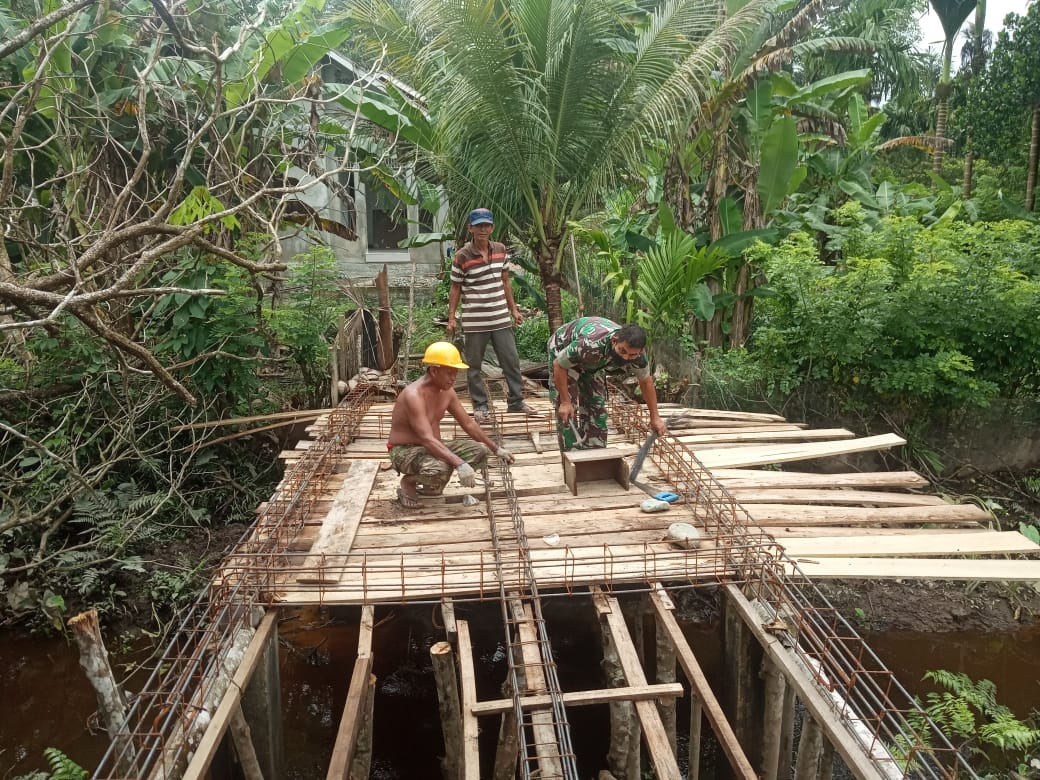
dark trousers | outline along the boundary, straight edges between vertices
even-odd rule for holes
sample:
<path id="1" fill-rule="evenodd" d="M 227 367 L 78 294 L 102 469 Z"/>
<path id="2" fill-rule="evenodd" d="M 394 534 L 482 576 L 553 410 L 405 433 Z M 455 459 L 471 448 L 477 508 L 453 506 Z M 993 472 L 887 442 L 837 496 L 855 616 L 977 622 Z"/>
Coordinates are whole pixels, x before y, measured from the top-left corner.
<path id="1" fill-rule="evenodd" d="M 491 331 L 469 332 L 465 333 L 465 361 L 469 366 L 467 374 L 468 388 L 474 409 L 486 409 L 488 405 L 488 397 L 484 386 L 481 367 L 488 344 L 492 344 L 505 379 L 507 390 L 507 405 L 510 410 L 518 410 L 523 403 L 523 387 L 520 369 L 520 359 L 517 351 L 513 327 Z"/>

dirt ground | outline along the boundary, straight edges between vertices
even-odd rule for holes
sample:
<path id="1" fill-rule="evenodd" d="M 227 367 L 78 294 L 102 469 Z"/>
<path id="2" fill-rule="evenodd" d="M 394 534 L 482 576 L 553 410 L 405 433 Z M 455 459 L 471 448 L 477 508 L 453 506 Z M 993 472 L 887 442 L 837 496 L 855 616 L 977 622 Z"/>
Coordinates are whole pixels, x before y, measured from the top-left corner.
<path id="1" fill-rule="evenodd" d="M 958 631 L 1004 632 L 1040 622 L 1040 593 L 1031 585 L 993 583 L 972 583 L 949 581 L 885 581 L 848 580 L 821 583 L 817 586 L 830 603 L 855 626 L 873 631 L 904 630 L 936 633 Z"/>

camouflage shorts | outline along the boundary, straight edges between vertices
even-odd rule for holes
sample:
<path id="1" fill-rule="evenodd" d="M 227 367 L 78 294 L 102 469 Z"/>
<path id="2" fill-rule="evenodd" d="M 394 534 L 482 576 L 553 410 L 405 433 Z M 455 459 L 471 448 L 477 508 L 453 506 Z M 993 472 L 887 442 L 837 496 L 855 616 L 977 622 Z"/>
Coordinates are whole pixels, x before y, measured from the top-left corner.
<path id="1" fill-rule="evenodd" d="M 391 463 L 400 474 L 414 476 L 419 484 L 433 491 L 441 491 L 450 479 L 455 468 L 434 456 L 423 445 L 397 445 L 388 450 Z M 489 454 L 486 446 L 468 439 L 457 439 L 444 443 L 447 448 L 479 471 L 484 466 Z"/>

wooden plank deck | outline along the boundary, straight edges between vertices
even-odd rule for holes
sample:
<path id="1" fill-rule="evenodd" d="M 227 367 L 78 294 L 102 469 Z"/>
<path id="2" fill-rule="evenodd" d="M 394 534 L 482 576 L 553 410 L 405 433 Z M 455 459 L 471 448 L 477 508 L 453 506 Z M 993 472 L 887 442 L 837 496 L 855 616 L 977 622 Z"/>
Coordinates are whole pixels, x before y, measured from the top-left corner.
<path id="1" fill-rule="evenodd" d="M 565 486 L 548 399 L 528 399 L 544 416 L 498 415 L 498 432 L 518 460 L 510 469 L 539 588 L 567 588 L 594 584 L 720 578 L 734 575 L 728 556 L 733 546 L 759 548 L 773 556 L 785 547 L 794 564 L 809 577 L 917 577 L 1040 580 L 1039 548 L 1016 532 L 989 531 L 991 517 L 979 507 L 935 495 L 921 476 L 911 471 L 814 473 L 798 463 L 899 446 L 904 441 L 893 434 L 860 438 L 845 429 L 812 430 L 774 415 L 664 408 L 676 425 L 671 434 L 694 453 L 741 509 L 733 518 L 751 518 L 747 533 L 725 528 L 704 529 L 708 538 L 697 551 L 680 550 L 664 541 L 669 523 L 699 521 L 682 501 L 663 514 L 645 514 L 638 509 L 646 494 L 633 486 L 629 491 L 613 480 L 580 483 L 577 496 Z M 399 477 L 389 465 L 385 445 L 392 404 L 374 403 L 363 419 L 358 437 L 335 460 L 345 473 L 332 473 L 293 542 L 278 581 L 281 600 L 291 603 L 350 603 L 499 595 L 489 514 L 504 520 L 510 512 L 495 458 L 490 465 L 490 484 L 467 491 L 452 480 L 442 497 L 423 498 L 421 508 L 407 511 L 394 500 Z M 502 561 L 506 588 L 525 585 L 517 560 Z M 671 487 L 648 459 L 640 477 L 662 491 Z M 307 440 L 283 455 L 289 464 L 300 458 L 313 443 Z M 630 454 L 634 447 L 614 431 L 609 441 Z M 444 438 L 462 435 L 452 420 L 441 426 Z M 321 417 L 310 428 L 318 436 L 329 423 Z M 475 506 L 462 503 L 467 494 L 479 499 Z"/>

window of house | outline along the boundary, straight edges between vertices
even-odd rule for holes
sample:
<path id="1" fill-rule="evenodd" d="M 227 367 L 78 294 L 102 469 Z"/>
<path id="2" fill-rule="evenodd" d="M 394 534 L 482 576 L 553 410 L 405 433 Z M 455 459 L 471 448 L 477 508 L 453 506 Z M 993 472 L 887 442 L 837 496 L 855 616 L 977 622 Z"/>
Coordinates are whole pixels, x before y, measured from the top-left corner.
<path id="1" fill-rule="evenodd" d="M 399 248 L 399 243 L 408 237 L 407 207 L 376 178 L 364 172 L 362 176 L 365 187 L 367 214 L 367 228 L 368 250 L 393 250 L 406 251 Z"/>

